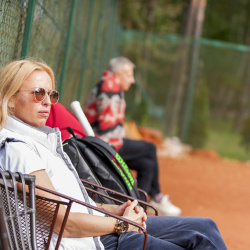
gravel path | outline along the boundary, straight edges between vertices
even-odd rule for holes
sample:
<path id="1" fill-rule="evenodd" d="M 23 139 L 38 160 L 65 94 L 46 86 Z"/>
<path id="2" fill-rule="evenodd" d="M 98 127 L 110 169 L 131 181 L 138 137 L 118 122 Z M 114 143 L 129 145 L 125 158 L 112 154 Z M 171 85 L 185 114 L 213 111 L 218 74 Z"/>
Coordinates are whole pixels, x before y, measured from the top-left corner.
<path id="1" fill-rule="evenodd" d="M 222 159 L 218 156 L 210 152 L 201 151 L 192 155 L 178 158 L 159 157 L 160 171 L 160 180 L 162 191 L 170 195 L 171 201 L 182 209 L 182 216 L 202 216 L 212 218 L 217 224 L 229 250 L 250 250 L 250 164 L 230 160 Z"/>

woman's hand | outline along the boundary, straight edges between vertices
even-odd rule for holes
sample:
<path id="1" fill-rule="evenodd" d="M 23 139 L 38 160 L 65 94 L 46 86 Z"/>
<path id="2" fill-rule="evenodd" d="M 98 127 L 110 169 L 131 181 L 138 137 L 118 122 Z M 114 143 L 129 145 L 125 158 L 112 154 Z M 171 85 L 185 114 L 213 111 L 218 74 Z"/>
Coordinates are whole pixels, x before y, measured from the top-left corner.
<path id="1" fill-rule="evenodd" d="M 141 225 L 146 229 L 146 223 L 147 217 L 145 213 L 143 208 L 139 206 L 137 206 L 138 202 L 137 200 L 132 201 L 134 202 L 130 202 L 130 206 L 127 206 L 125 209 L 125 213 L 124 211 L 123 217 L 124 217 L 137 223 Z M 136 231 L 141 233 L 141 230 L 136 227 L 129 225 L 129 230 L 127 231 Z"/>
<path id="2" fill-rule="evenodd" d="M 129 200 L 128 201 L 119 206 L 116 207 L 116 211 L 114 213 L 120 216 L 122 216 L 124 213 L 126 208 L 130 206 L 132 202 Z"/>

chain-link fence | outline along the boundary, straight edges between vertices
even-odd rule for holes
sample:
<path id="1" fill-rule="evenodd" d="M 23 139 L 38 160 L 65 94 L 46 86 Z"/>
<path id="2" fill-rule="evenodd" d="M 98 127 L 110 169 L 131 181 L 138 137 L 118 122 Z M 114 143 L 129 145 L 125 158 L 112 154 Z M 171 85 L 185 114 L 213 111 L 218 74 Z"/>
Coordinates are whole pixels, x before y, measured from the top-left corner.
<path id="1" fill-rule="evenodd" d="M 23 40 L 24 26 L 26 18 L 27 9 L 28 1 L 14 0 L 12 1 L 0 0 L 0 66 L 2 66 L 6 63 L 14 59 L 19 57 L 21 53 L 22 42 Z"/>
<path id="2" fill-rule="evenodd" d="M 32 57 L 36 59 L 41 59 L 51 66 L 55 72 L 56 78 L 57 88 L 60 92 L 60 100 L 67 108 L 74 99 L 83 100 L 91 87 L 99 78 L 102 72 L 106 67 L 109 59 L 118 54 L 118 34 L 120 29 L 117 14 L 118 1 L 114 0 L 26 0 L 0 0 L 0 66 L 1 66 L 12 60 L 24 57 Z"/>
<path id="3" fill-rule="evenodd" d="M 224 149 L 233 143 L 238 145 L 243 154 L 242 158 L 247 158 L 244 148 L 240 145 L 241 137 L 240 133 L 245 119 L 250 115 L 250 101 L 248 97 L 250 93 L 249 56 L 250 47 L 246 46 L 227 43 L 205 39 L 194 40 L 170 34 L 153 34 L 135 31 L 123 31 L 122 54 L 130 58 L 136 65 L 137 88 L 133 88 L 126 96 L 128 104 L 128 113 L 132 119 L 136 119 L 140 125 L 143 120 L 145 125 L 152 124 L 165 130 L 169 136 L 177 135 L 185 142 L 191 143 L 195 147 L 211 146 L 209 139 L 216 140 L 216 136 L 228 131 L 228 137 L 237 138 L 233 141 L 224 141 L 218 136 L 216 144 L 224 143 Z M 148 108 L 148 117 L 145 117 L 145 112 Z M 144 98 L 144 103 L 140 101 Z"/>
<path id="4" fill-rule="evenodd" d="M 155 34 L 121 30 L 118 19 L 118 1 L 114 0 L 0 0 L 0 67 L 12 60 L 24 57 L 31 57 L 42 59 L 52 67 L 55 73 L 57 88 L 60 92 L 60 102 L 69 108 L 70 103 L 74 100 L 84 101 L 90 89 L 99 78 L 111 57 L 118 55 L 128 56 L 136 65 L 137 88 L 133 88 L 126 94 L 127 104 L 127 116 L 141 124 L 159 127 L 165 130 L 168 135 L 177 135 L 184 141 L 198 147 L 203 146 L 210 146 L 208 137 L 215 137 L 226 130 L 236 140 L 223 143 L 227 145 L 240 143 L 239 135 L 245 119 L 249 116 L 250 105 L 248 96 L 250 91 L 249 81 L 250 49 L 246 46 L 225 43 L 203 39 L 193 40 L 170 34 Z M 218 133 L 211 133 L 213 127 Z"/>

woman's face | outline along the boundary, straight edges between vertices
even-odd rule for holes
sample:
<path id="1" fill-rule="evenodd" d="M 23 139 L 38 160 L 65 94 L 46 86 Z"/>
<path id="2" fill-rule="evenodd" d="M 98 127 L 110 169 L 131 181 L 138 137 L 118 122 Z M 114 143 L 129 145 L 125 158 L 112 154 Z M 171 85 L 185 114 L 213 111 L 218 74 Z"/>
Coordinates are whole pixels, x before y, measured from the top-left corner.
<path id="1" fill-rule="evenodd" d="M 14 115 L 21 120 L 26 123 L 32 126 L 37 128 L 45 126 L 46 121 L 49 116 L 51 106 L 51 102 L 48 94 L 47 93 L 48 91 L 52 90 L 52 81 L 50 77 L 46 71 L 38 70 L 34 70 L 29 76 L 23 83 L 14 99 Z M 34 88 L 42 88 L 46 90 L 46 93 L 44 100 L 40 102 L 37 101 L 34 96 Z"/>

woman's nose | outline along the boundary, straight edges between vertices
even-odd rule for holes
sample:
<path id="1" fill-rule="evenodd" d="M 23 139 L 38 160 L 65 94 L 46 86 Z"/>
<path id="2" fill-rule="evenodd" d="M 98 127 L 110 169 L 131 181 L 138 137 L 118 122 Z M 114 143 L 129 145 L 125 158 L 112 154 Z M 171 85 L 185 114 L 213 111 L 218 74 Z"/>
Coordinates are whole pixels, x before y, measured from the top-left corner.
<path id="1" fill-rule="evenodd" d="M 51 93 L 46 92 L 44 100 L 42 102 L 44 106 L 46 106 L 51 105 L 50 94 Z"/>

